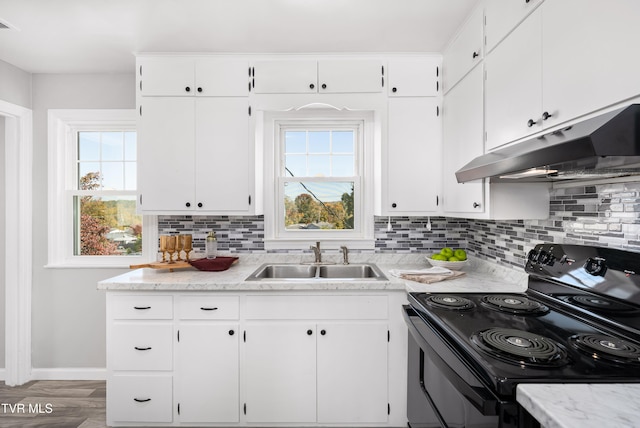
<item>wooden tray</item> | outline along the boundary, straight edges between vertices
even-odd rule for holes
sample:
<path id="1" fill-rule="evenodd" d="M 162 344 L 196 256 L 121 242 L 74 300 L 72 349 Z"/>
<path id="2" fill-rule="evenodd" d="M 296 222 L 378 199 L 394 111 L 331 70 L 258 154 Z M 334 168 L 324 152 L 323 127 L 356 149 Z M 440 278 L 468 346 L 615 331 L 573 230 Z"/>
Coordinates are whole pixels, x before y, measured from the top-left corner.
<path id="1" fill-rule="evenodd" d="M 184 261 L 175 261 L 174 263 L 162 262 L 153 262 L 144 264 L 130 265 L 130 269 L 148 268 L 157 269 L 169 269 L 170 272 L 172 272 L 176 269 L 193 268 L 188 262 Z"/>
<path id="2" fill-rule="evenodd" d="M 192 264 L 186 261 L 175 261 L 174 263 L 162 262 L 153 262 L 144 264 L 130 265 L 131 269 L 147 268 L 158 269 L 169 269 L 170 273 L 176 269 L 193 268 L 204 271 L 222 271 L 227 269 L 238 262 L 238 257 L 225 257 L 221 256 L 210 260 L 206 259 L 195 259 L 191 261 L 195 264 Z"/>

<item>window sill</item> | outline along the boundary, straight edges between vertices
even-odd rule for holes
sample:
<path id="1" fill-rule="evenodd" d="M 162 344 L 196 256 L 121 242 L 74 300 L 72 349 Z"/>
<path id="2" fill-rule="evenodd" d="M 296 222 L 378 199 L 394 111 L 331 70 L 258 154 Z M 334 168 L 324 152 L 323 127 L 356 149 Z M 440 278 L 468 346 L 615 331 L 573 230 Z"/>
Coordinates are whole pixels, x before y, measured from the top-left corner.
<path id="1" fill-rule="evenodd" d="M 141 257 L 132 257 L 131 259 L 123 260 L 124 259 L 106 260 L 102 260 L 98 261 L 94 260 L 69 260 L 50 263 L 44 265 L 44 269 L 130 269 L 130 265 L 134 265 L 148 263 L 148 260 L 146 260 Z"/>

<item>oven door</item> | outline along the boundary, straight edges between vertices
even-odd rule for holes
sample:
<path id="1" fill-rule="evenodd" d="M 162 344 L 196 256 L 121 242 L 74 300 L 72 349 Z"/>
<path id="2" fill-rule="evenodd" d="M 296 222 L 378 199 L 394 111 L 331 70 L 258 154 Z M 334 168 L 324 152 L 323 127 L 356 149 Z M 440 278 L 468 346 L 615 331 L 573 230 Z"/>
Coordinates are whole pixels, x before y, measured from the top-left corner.
<path id="1" fill-rule="evenodd" d="M 435 330 L 410 306 L 406 305 L 403 309 L 403 314 L 409 330 L 408 385 L 408 417 L 410 428 L 452 428 L 457 427 L 474 428 L 497 427 L 518 427 L 517 404 L 505 402 L 497 398 L 466 366 Z"/>

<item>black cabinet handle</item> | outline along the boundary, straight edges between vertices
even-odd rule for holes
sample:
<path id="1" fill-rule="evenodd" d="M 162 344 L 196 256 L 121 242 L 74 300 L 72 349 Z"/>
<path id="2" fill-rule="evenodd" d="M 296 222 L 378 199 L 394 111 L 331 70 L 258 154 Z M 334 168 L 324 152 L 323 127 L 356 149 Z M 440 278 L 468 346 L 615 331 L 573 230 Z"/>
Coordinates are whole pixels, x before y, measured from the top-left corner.
<path id="1" fill-rule="evenodd" d="M 202 87 L 198 87 L 197 90 L 199 93 L 203 92 L 203 91 Z"/>
<path id="2" fill-rule="evenodd" d="M 311 89 L 314 89 L 315 87 L 315 86 L 313 83 L 309 85 L 310 90 Z"/>
<path id="3" fill-rule="evenodd" d="M 530 1 L 531 0 L 525 0 L 525 2 L 527 5 Z"/>
<path id="4" fill-rule="evenodd" d="M 136 398 L 134 398 L 134 402 L 135 401 L 140 403 L 147 402 L 151 401 L 151 398 L 142 399 Z"/>
<path id="5" fill-rule="evenodd" d="M 190 207 L 191 206 L 190 202 L 188 202 L 184 205 L 187 207 Z"/>
<path id="6" fill-rule="evenodd" d="M 308 330 L 307 331 L 307 335 L 312 335 L 313 331 L 310 329 Z"/>
<path id="7" fill-rule="evenodd" d="M 218 310 L 218 308 L 216 307 L 201 307 L 200 309 L 204 311 L 211 311 Z"/>
<path id="8" fill-rule="evenodd" d="M 327 85 L 323 83 L 322 86 L 321 84 L 322 89 L 326 89 L 327 87 Z"/>
<path id="9" fill-rule="evenodd" d="M 395 87 L 393 87 L 392 90 L 393 93 L 396 93 L 397 92 L 397 88 Z"/>
<path id="10" fill-rule="evenodd" d="M 141 351 L 145 351 L 153 349 L 150 347 L 146 347 L 144 348 L 138 347 L 137 346 L 133 348 L 136 350 Z"/>
<path id="11" fill-rule="evenodd" d="M 472 55 L 473 60 L 474 59 L 478 57 L 479 55 L 480 54 L 474 51 Z"/>
<path id="12" fill-rule="evenodd" d="M 228 334 L 231 336 L 233 336 L 235 334 L 234 330 L 229 330 Z"/>
<path id="13" fill-rule="evenodd" d="M 480 207 L 480 204 L 476 202 L 473 203 L 473 208 L 476 208 Z"/>
<path id="14" fill-rule="evenodd" d="M 544 112 L 543 112 L 542 116 L 543 120 L 547 120 L 549 118 L 553 116 L 546 111 Z"/>
<path id="15" fill-rule="evenodd" d="M 320 333 L 322 334 L 320 335 L 324 335 L 322 336 L 326 335 L 326 330 L 322 329 Z"/>
<path id="16" fill-rule="evenodd" d="M 392 208 L 396 208 L 397 206 L 397 204 L 396 203 L 392 203 Z"/>
<path id="17" fill-rule="evenodd" d="M 531 127 L 537 123 L 536 121 L 533 121 L 533 119 L 529 119 L 526 126 Z"/>
<path id="18" fill-rule="evenodd" d="M 137 310 L 147 310 L 152 308 L 149 306 L 141 307 L 143 306 L 134 306 L 134 309 Z"/>
<path id="19" fill-rule="evenodd" d="M 186 88 L 185 86 L 185 91 L 188 92 L 190 92 L 191 88 L 187 86 Z"/>
<path id="20" fill-rule="evenodd" d="M 196 205 L 200 208 L 204 207 L 202 206 L 204 205 L 200 202 Z"/>

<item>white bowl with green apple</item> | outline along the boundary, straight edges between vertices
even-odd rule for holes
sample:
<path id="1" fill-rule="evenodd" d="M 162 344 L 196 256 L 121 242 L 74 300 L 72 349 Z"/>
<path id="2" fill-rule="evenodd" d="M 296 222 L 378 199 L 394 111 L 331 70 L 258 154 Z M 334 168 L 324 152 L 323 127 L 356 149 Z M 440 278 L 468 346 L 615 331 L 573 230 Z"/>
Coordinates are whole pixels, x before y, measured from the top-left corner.
<path id="1" fill-rule="evenodd" d="M 427 261 L 433 266 L 444 267 L 453 270 L 459 270 L 468 263 L 466 251 L 462 249 L 453 249 L 449 247 L 444 247 L 439 253 L 435 253 L 427 257 Z"/>

